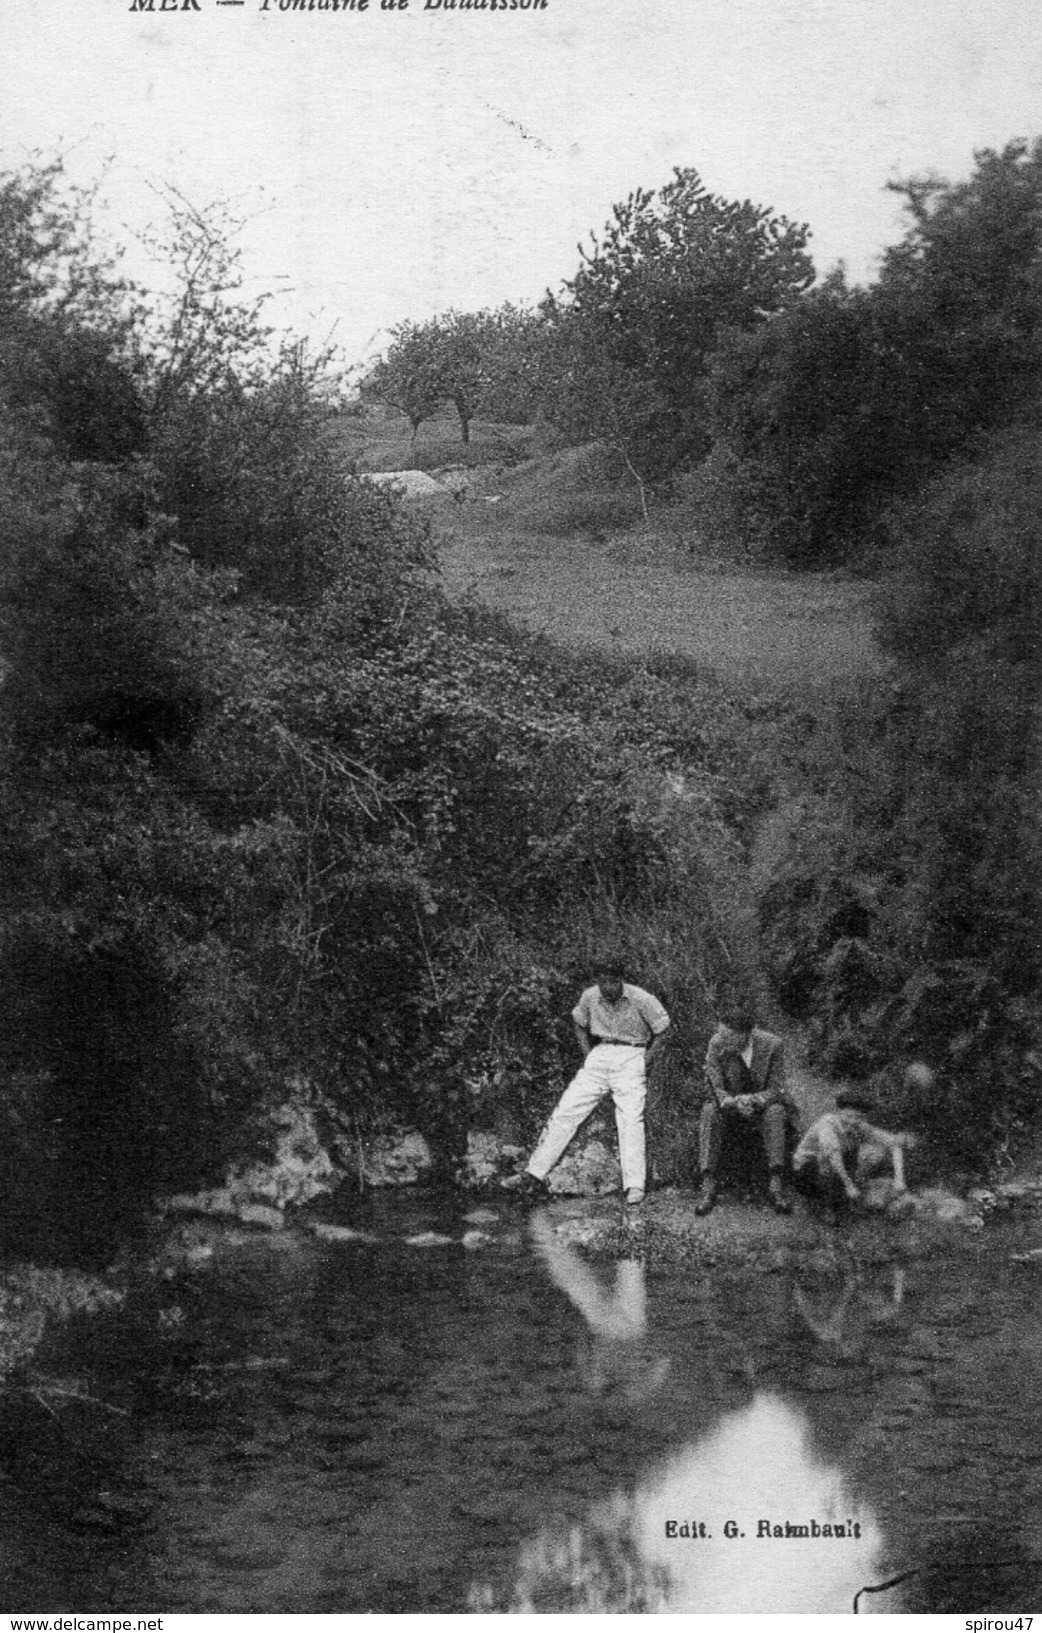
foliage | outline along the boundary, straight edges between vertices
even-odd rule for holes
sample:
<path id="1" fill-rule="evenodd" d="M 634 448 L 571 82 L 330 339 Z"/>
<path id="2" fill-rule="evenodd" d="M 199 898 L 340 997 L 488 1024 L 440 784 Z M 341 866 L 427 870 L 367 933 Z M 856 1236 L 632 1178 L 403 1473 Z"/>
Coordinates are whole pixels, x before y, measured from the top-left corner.
<path id="1" fill-rule="evenodd" d="M 713 461 L 745 532 L 765 554 L 804 566 L 842 559 L 876 522 L 901 485 L 912 486 L 922 470 L 912 456 L 918 442 L 907 420 L 916 413 L 893 379 L 893 347 L 880 326 L 872 296 L 849 288 L 838 273 L 753 333 L 733 333 L 725 338 L 713 359 L 709 395 L 716 446 Z"/>
<path id="2" fill-rule="evenodd" d="M 538 377 L 537 357 L 543 328 L 539 316 L 509 303 L 496 310 L 467 313 L 451 310 L 421 324 L 406 321 L 393 329 L 391 346 L 366 377 L 363 387 L 364 395 L 397 407 L 411 422 L 414 440 L 420 424 L 433 417 L 442 403 L 451 401 L 457 412 L 463 445 L 469 444 L 471 423 L 478 414 L 512 423 L 524 423 L 535 407 Z"/>
<path id="3" fill-rule="evenodd" d="M 144 433 L 140 372 L 132 292 L 91 238 L 88 197 L 67 187 L 59 161 L 0 174 L 0 351 L 4 357 L 3 399 L 9 411 L 31 419 L 66 457 L 73 460 L 122 458 L 142 448 Z"/>
<path id="4" fill-rule="evenodd" d="M 628 922 L 638 958 L 652 918 L 670 901 L 707 929 L 717 921 L 704 859 L 685 875 L 670 870 L 678 841 L 646 788 L 653 734 L 623 681 L 605 698 L 594 685 L 489 625 L 430 608 L 400 642 L 347 651 L 333 638 L 343 611 L 332 595 L 319 622 L 292 631 L 292 664 L 275 661 L 270 632 L 262 636 L 265 676 L 250 679 L 251 718 L 268 754 L 283 749 L 279 807 L 292 822 L 285 835 L 275 987 L 300 1017 L 300 1045 L 327 1080 L 352 1079 L 355 1102 L 372 1114 L 386 1093 L 386 1060 L 393 1058 L 412 1113 L 446 1148 L 459 1143 L 480 1085 L 486 1115 L 532 1117 L 538 1085 L 559 1077 L 569 1034 L 563 1021 L 598 941 Z M 703 847 L 727 852 L 726 826 L 715 812 L 714 779 L 707 765 L 705 795 L 685 809 Z M 694 745 L 689 715 L 660 738 L 663 766 Z M 717 953 L 696 936 L 687 959 L 711 968 Z"/>
<path id="5" fill-rule="evenodd" d="M 1036 632 L 1042 556 L 1038 521 L 1042 474 L 1035 432 L 1002 437 L 976 462 L 946 476 L 903 515 L 896 543 L 905 567 L 890 591 L 881 628 L 900 666 L 894 691 L 854 710 L 848 722 L 845 763 L 833 764 L 832 789 L 800 809 L 786 852 L 761 900 L 765 947 L 782 1000 L 813 1020 L 822 1057 L 833 1070 L 862 1075 L 897 1056 L 927 1061 L 937 1072 L 937 1088 L 888 1087 L 894 1112 L 915 1113 L 949 1152 L 980 1165 L 992 1145 L 1038 1100 L 1029 1065 L 1042 1025 L 1037 1002 L 1039 981 L 1037 777 L 1040 697 Z"/>
<path id="6" fill-rule="evenodd" d="M 892 185 L 904 198 L 912 221 L 903 241 L 886 255 L 878 289 L 883 304 L 902 313 L 911 353 L 904 362 L 915 365 L 917 399 L 928 419 L 928 435 L 939 453 L 961 447 L 969 430 L 998 427 L 1016 420 L 1037 398 L 1040 355 L 1039 321 L 1042 310 L 1042 141 L 1030 147 L 1023 141 L 1010 142 L 1000 151 L 985 149 L 975 153 L 975 171 L 967 182 L 954 184 L 929 177 Z"/>
<path id="7" fill-rule="evenodd" d="M 169 236 L 157 245 L 171 269 L 170 289 L 149 314 L 150 462 L 156 507 L 176 518 L 178 543 L 205 567 L 234 570 L 242 591 L 284 602 L 312 603 L 335 576 L 351 569 L 379 534 L 383 567 L 370 560 L 356 575 L 363 600 L 370 596 L 379 577 L 392 577 L 426 559 L 423 534 L 395 515 L 386 497 L 346 479 L 330 419 L 339 384 L 328 353 L 310 355 L 301 341 L 274 337 L 264 321 L 264 297 L 244 299 L 242 262 L 233 240 L 235 224 L 219 206 L 201 212 L 174 196 Z"/>
<path id="8" fill-rule="evenodd" d="M 917 178 L 894 187 L 905 199 L 911 220 L 903 241 L 887 253 L 877 285 L 852 291 L 838 273 L 754 333 L 727 336 L 714 361 L 711 394 L 713 424 L 747 533 L 769 552 L 804 565 L 839 560 L 886 545 L 885 510 L 900 503 L 981 435 L 1032 418 L 1038 398 L 1042 325 L 1042 143 L 978 152 L 973 176 L 963 184 Z"/>
<path id="9" fill-rule="evenodd" d="M 622 447 L 644 480 L 704 456 L 710 443 L 704 393 L 710 357 L 725 331 L 755 328 L 810 282 L 814 271 L 805 250 L 807 231 L 748 201 L 737 203 L 709 194 L 694 169 L 676 169 L 673 179 L 657 192 L 639 188 L 613 210 L 612 219 L 582 254 L 582 264 L 561 298 L 545 304 L 557 349 L 547 373 L 547 414 L 584 438 L 602 437 Z"/>
<path id="10" fill-rule="evenodd" d="M 420 425 L 435 414 L 444 397 L 437 366 L 437 353 L 432 326 L 403 321 L 392 330 L 392 342 L 385 356 L 377 361 L 362 385 L 363 398 L 371 398 L 396 408 L 406 415 L 411 425 L 414 439 Z"/>
<path id="11" fill-rule="evenodd" d="M 237 265 L 202 217 L 186 209 L 174 238 L 181 279 L 165 307 L 137 319 L 148 458 L 71 461 L 54 422 L 30 401 L 0 416 L 0 507 L 8 548 L 4 566 L 0 947 L 7 1002 L 0 1051 L 5 1164 L 0 1235 L 39 1252 L 105 1257 L 155 1189 L 218 1171 L 253 1111 L 302 1074 L 339 1113 L 369 1127 L 396 1117 L 418 1121 L 448 1155 L 475 1121 L 534 1131 L 570 1062 L 567 1015 L 594 951 L 610 934 L 684 1019 L 676 1072 L 696 1045 L 731 933 L 718 879 L 734 871 L 736 794 L 727 770 L 742 763 L 727 702 L 693 678 L 622 669 L 597 673 L 472 612 L 453 612 L 428 582 L 426 538 L 386 493 L 343 473 L 326 429 L 327 393 L 300 351 L 266 338 L 260 309 L 240 300 Z"/>

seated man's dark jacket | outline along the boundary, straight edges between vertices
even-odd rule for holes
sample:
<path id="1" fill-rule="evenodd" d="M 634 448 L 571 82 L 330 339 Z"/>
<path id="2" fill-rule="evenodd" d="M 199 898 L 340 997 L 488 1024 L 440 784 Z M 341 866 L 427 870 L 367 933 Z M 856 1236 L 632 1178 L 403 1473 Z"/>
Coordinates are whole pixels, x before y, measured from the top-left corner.
<path id="1" fill-rule="evenodd" d="M 794 1127 L 799 1118 L 798 1108 L 788 1093 L 784 1056 L 784 1046 L 780 1036 L 756 1027 L 751 1035 L 753 1045 L 751 1063 L 748 1067 L 739 1054 L 731 1054 L 725 1051 L 718 1032 L 710 1040 L 704 1067 L 706 1096 L 720 1103 L 728 1097 L 755 1095 L 760 1110 L 778 1102 L 785 1107 L 788 1119 Z"/>

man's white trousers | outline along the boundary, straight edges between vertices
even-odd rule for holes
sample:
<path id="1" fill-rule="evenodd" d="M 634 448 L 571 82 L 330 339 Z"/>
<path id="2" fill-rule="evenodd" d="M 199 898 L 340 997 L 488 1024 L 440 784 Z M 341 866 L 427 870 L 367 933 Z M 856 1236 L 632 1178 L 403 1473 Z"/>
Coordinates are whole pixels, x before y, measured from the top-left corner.
<path id="1" fill-rule="evenodd" d="M 528 1172 L 543 1180 L 561 1156 L 579 1127 L 604 1097 L 610 1094 L 614 1103 L 619 1145 L 623 1189 L 645 1188 L 646 1172 L 644 1115 L 646 1094 L 644 1050 L 635 1046 L 597 1045 L 588 1054 L 584 1063 L 565 1091 L 552 1114 L 528 1164 Z"/>

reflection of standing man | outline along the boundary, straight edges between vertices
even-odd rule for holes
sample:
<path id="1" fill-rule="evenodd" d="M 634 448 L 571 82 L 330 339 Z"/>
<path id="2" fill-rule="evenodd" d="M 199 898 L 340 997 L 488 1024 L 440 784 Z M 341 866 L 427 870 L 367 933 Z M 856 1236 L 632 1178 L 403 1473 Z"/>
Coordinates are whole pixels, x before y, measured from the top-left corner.
<path id="1" fill-rule="evenodd" d="M 514 1183 L 525 1194 L 541 1194 L 545 1179 L 583 1122 L 608 1093 L 614 1102 L 625 1201 L 632 1207 L 644 1201 L 646 1185 L 645 1124 L 646 1074 L 670 1023 L 663 1005 L 646 990 L 624 981 L 621 961 L 605 957 L 595 969 L 596 984 L 582 993 L 572 1015 L 577 1040 L 584 1057 L 583 1064 L 561 1097 L 524 1172 Z"/>
<path id="2" fill-rule="evenodd" d="M 704 1068 L 707 1093 L 699 1121 L 699 1155 L 702 1184 L 695 1212 L 706 1215 L 715 1203 L 717 1167 L 724 1144 L 744 1122 L 755 1126 L 762 1138 L 769 1173 L 769 1199 L 776 1212 L 789 1214 L 792 1205 L 785 1188 L 787 1146 L 797 1121 L 797 1109 L 787 1092 L 782 1039 L 754 1025 L 752 1014 L 740 1007 L 723 1011 L 708 1047 Z"/>
<path id="3" fill-rule="evenodd" d="M 591 1338 L 585 1352 L 580 1351 L 580 1364 L 587 1387 L 598 1394 L 619 1387 L 631 1402 L 642 1401 L 659 1390 L 671 1366 L 667 1358 L 649 1354 L 643 1341 L 647 1330 L 647 1300 L 644 1262 L 624 1258 L 616 1263 L 614 1281 L 603 1279 L 574 1249 L 559 1239 L 545 1212 L 539 1209 L 533 1217 L 529 1228 L 537 1251 L 555 1284 L 565 1293 L 584 1318 Z"/>

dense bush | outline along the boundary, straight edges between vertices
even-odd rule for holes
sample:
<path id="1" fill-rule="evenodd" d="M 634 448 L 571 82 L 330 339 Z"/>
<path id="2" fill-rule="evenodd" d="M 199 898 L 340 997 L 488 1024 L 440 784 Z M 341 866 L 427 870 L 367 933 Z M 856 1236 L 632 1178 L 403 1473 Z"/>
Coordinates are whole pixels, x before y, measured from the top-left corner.
<path id="1" fill-rule="evenodd" d="M 838 273 L 751 333 L 725 335 L 714 357 L 710 397 L 717 454 L 746 534 L 767 552 L 804 565 L 862 558 L 886 543 L 885 510 L 903 501 L 981 435 L 1033 419 L 1038 401 L 1042 356 L 1042 144 L 1012 143 L 1001 151 L 981 151 L 969 182 L 911 181 L 894 187 L 904 196 L 911 219 L 903 241 L 886 254 L 878 282 L 868 289 L 849 289 Z"/>
<path id="2" fill-rule="evenodd" d="M 6 409 L 44 434 L 58 453 L 70 460 L 122 459 L 143 448 L 146 436 L 141 355 L 137 343 L 136 316 L 128 288 L 91 236 L 88 199 L 66 187 L 60 162 L 0 175 L 0 352 L 4 363 L 0 394 Z"/>
<path id="3" fill-rule="evenodd" d="M 167 314 L 135 316 L 148 456 L 109 444 L 107 459 L 72 460 L 56 421 L 28 394 L 0 416 L 0 513 L 9 547 L 4 563 L 0 946 L 6 1001 L 0 1060 L 5 1185 L 0 1237 L 37 1250 L 104 1254 L 139 1215 L 153 1189 L 217 1172 L 255 1110 L 299 1080 L 360 1130 L 404 1117 L 421 1124 L 449 1156 L 476 1122 L 532 1134 L 572 1061 L 568 1014 L 595 950 L 610 938 L 678 1015 L 677 1083 L 702 1043 L 722 967 L 749 954 L 726 897 L 737 868 L 736 830 L 761 795 L 744 773 L 733 705 L 709 684 L 661 671 L 584 666 L 473 612 L 451 610 L 431 585 L 426 534 L 386 493 L 342 473 L 322 381 L 289 347 L 265 348 L 256 311 L 236 304 L 234 275 L 204 219 L 189 215 L 179 243 L 197 278 Z"/>
<path id="4" fill-rule="evenodd" d="M 853 712 L 842 776 L 803 806 L 762 900 L 764 944 L 782 999 L 812 1020 L 820 1055 L 834 1071 L 862 1075 L 898 1058 L 926 1060 L 939 1074 L 930 1090 L 890 1087 L 895 1112 L 913 1112 L 960 1160 L 983 1162 L 991 1145 L 1037 1104 L 1039 1084 L 1032 1074 L 1040 1027 L 1040 835 L 1037 817 L 1040 699 L 1037 632 L 1042 566 L 1039 525 L 1042 473 L 1038 434 L 1025 432 L 1005 436 L 977 461 L 942 479 L 895 524 L 895 541 L 905 568 L 890 590 L 882 621 L 883 637 L 900 664 L 892 692 Z"/>
<path id="5" fill-rule="evenodd" d="M 749 202 L 734 202 L 709 194 L 694 169 L 679 169 L 659 191 L 638 189 L 613 209 L 612 218 L 587 249 L 580 248 L 582 265 L 558 298 L 548 297 L 543 309 L 548 331 L 542 360 L 541 405 L 549 420 L 580 442 L 598 438 L 621 450 L 643 484 L 705 456 L 711 441 L 705 393 L 711 357 L 724 332 L 755 329 L 813 280 L 813 266 L 806 252 L 807 230 Z"/>

